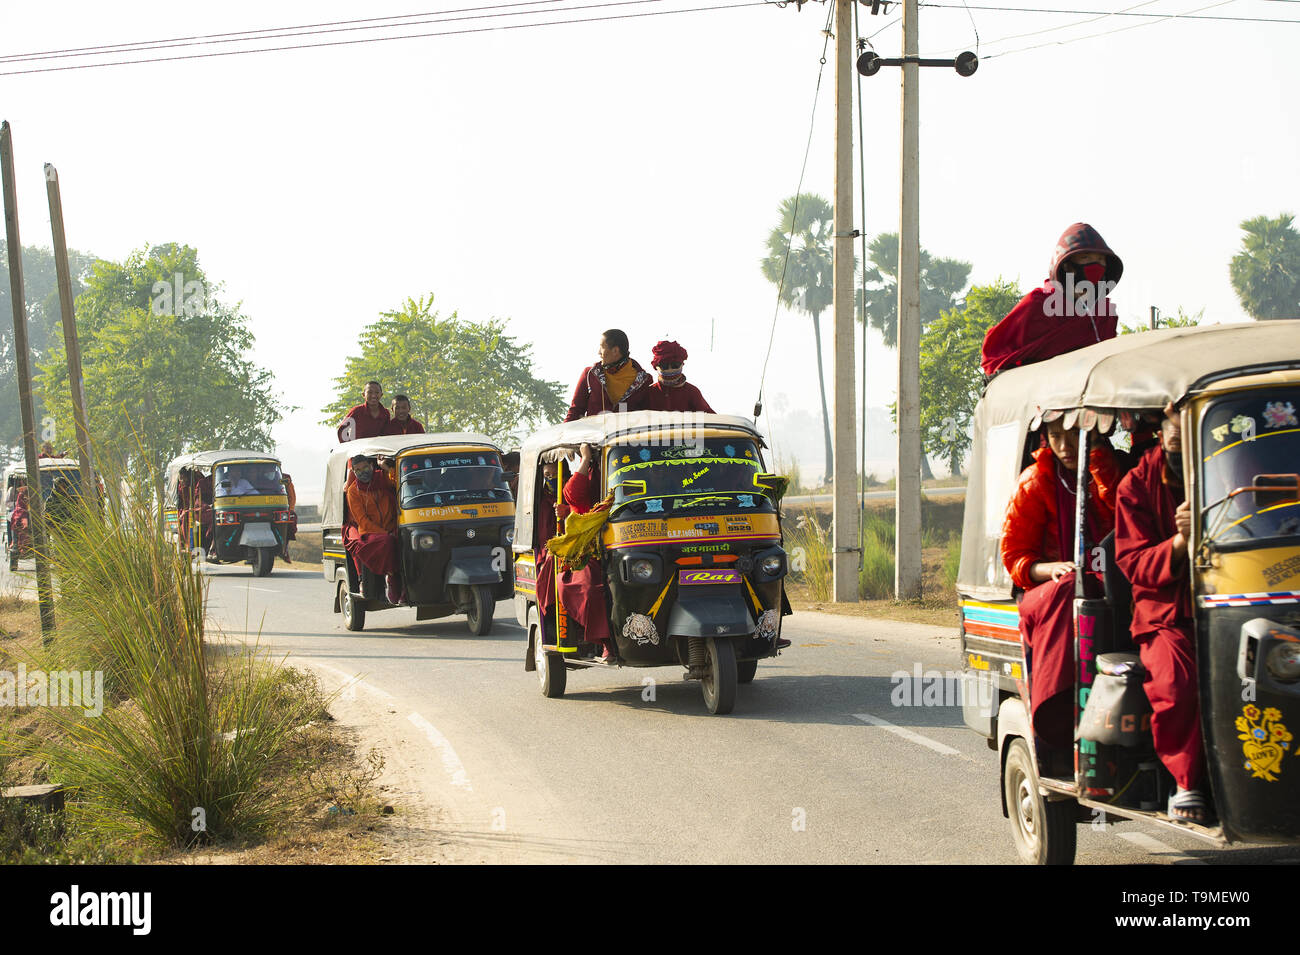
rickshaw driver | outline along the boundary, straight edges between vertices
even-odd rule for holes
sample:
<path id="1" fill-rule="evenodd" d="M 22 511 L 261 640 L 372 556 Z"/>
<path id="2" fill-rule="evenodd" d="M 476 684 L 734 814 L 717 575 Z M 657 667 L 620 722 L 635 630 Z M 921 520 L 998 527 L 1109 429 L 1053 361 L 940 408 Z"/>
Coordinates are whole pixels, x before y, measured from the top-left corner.
<path id="1" fill-rule="evenodd" d="M 1076 508 L 1078 436 L 1059 418 L 1047 424 L 1044 446 L 1034 452 L 1034 462 L 1022 472 L 1003 524 L 1001 546 L 1003 561 L 1016 587 L 1025 591 L 1020 599 L 1019 626 L 1024 644 L 1033 651 L 1030 672 L 1031 723 L 1046 757 L 1055 752 L 1063 758 L 1073 740 L 1073 606 L 1076 566 L 1067 558 L 1072 549 Z M 1089 538 L 1094 542 L 1102 540 L 1114 526 L 1114 496 L 1121 474 L 1108 441 L 1095 445 L 1090 454 L 1089 473 L 1092 486 L 1087 513 Z"/>
<path id="2" fill-rule="evenodd" d="M 387 579 L 387 599 L 390 604 L 397 605 L 402 601 L 403 589 L 399 572 L 397 526 L 397 503 L 396 488 L 382 469 L 378 469 L 370 458 L 358 453 L 351 460 L 351 473 L 346 480 L 345 489 L 349 518 L 343 529 L 344 547 L 355 561 Z"/>
<path id="3" fill-rule="evenodd" d="M 1168 810 L 1171 817 L 1199 823 L 1209 822 L 1211 813 L 1204 793 L 1199 789 L 1205 770 L 1197 689 L 1196 653 L 1192 635 L 1192 605 L 1189 581 L 1188 543 L 1192 515 L 1183 485 L 1180 424 L 1171 404 L 1161 424 L 1161 443 L 1147 451 L 1135 468 L 1120 481 L 1117 496 L 1115 559 L 1132 585 L 1134 604 L 1132 631 L 1147 677 L 1143 685 L 1153 709 L 1151 724 L 1155 751 L 1176 781 L 1177 789 L 1170 799 Z"/>

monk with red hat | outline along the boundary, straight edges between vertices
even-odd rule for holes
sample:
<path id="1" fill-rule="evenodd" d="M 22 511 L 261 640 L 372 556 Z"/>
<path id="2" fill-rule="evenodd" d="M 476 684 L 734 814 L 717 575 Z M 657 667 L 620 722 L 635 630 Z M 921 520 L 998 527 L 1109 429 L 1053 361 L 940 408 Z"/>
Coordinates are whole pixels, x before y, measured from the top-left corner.
<path id="1" fill-rule="evenodd" d="M 369 381 L 364 390 L 364 401 L 348 411 L 338 426 L 337 432 L 340 443 L 357 439 L 383 436 L 387 433 L 390 419 L 390 412 L 382 403 L 382 386 L 376 381 Z"/>
<path id="2" fill-rule="evenodd" d="M 384 471 L 377 468 L 371 458 L 358 454 L 351 459 L 351 471 L 344 486 L 349 517 L 343 528 L 344 547 L 354 561 L 387 578 L 387 596 L 390 604 L 399 604 L 403 597 L 398 554 L 396 489 Z"/>
<path id="3" fill-rule="evenodd" d="M 659 371 L 658 379 L 648 390 L 646 406 L 649 410 L 662 411 L 714 413 L 698 388 L 686 381 L 683 369 L 684 363 L 688 356 L 686 351 L 678 342 L 665 340 L 657 343 L 652 350 L 652 366 Z"/>

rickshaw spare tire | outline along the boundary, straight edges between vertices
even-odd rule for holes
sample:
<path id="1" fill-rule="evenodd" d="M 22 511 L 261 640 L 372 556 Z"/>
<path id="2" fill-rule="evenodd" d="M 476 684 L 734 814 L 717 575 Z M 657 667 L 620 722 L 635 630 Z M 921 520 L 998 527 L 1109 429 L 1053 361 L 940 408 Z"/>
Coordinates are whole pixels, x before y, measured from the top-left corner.
<path id="1" fill-rule="evenodd" d="M 1024 862 L 1037 865 L 1070 865 L 1074 862 L 1077 845 L 1077 802 L 1073 800 L 1048 801 L 1039 790 L 1032 756 L 1024 739 L 1016 738 L 1011 741 L 1003 767 L 1003 788 L 1017 851 Z"/>
<path id="2" fill-rule="evenodd" d="M 532 633 L 535 667 L 543 695 L 548 698 L 558 698 L 564 696 L 567 680 L 567 669 L 562 654 L 543 650 L 545 635 L 540 627 L 535 627 Z"/>
<path id="3" fill-rule="evenodd" d="M 365 616 L 365 608 L 360 606 L 349 590 L 347 579 L 338 581 L 338 599 L 340 610 L 343 615 L 345 628 L 351 631 L 360 631 L 364 628 Z"/>
<path id="4" fill-rule="evenodd" d="M 737 679 L 739 684 L 750 684 L 754 679 L 757 671 L 758 661 L 756 660 L 738 661 L 737 666 Z"/>
<path id="5" fill-rule="evenodd" d="M 472 634 L 479 636 L 486 635 L 491 631 L 495 606 L 495 600 L 490 586 L 484 585 L 474 585 L 470 590 L 467 616 L 469 628 Z"/>
<path id="6" fill-rule="evenodd" d="M 708 666 L 701 681 L 705 704 L 711 714 L 718 715 L 725 715 L 730 713 L 734 707 L 738 677 L 734 646 L 729 638 L 710 638 L 706 640 L 707 648 Z"/>
<path id="7" fill-rule="evenodd" d="M 276 548 L 269 548 L 265 547 L 256 549 L 253 564 L 254 577 L 264 577 L 269 575 L 273 568 L 276 555 Z"/>

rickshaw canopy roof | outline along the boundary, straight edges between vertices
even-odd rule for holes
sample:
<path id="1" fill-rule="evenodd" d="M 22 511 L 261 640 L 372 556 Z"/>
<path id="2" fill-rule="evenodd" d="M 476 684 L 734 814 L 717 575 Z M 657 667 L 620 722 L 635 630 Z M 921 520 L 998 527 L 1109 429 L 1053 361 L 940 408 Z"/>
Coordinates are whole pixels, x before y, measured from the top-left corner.
<path id="1" fill-rule="evenodd" d="M 501 454 L 501 449 L 495 440 L 483 434 L 463 432 L 379 436 L 359 439 L 340 444 L 331 449 L 327 462 L 321 524 L 326 527 L 341 527 L 343 518 L 344 488 L 346 482 L 348 461 L 359 454 L 369 457 L 397 457 L 400 453 L 414 449 L 459 446 L 480 446 Z"/>
<path id="2" fill-rule="evenodd" d="M 602 447 L 623 438 L 631 438 L 639 434 L 710 430 L 739 431 L 750 437 L 762 448 L 766 444 L 754 421 L 743 417 L 717 414 L 641 411 L 626 413 L 605 413 L 558 424 L 536 432 L 524 441 L 521 448 L 516 501 L 514 548 L 521 551 L 530 549 L 534 526 L 534 509 L 536 478 L 539 461 L 546 452 L 562 449 L 574 449 L 585 443 Z"/>
<path id="3" fill-rule="evenodd" d="M 1272 370 L 1300 369 L 1300 321 L 1290 320 L 1165 329 L 1120 336 L 1052 359 L 1002 373 L 990 382 L 975 412 L 957 589 L 963 596 L 997 600 L 1011 599 L 1012 584 L 1000 557 L 1001 524 L 1019 476 L 1027 435 L 1045 417 L 1064 412 L 1066 427 L 1076 427 L 1083 410 L 1098 413 L 1095 423 L 1084 417 L 1083 422 L 1107 432 L 1116 412 L 1159 410 L 1171 401 L 1177 404 L 1216 380 Z"/>
<path id="4" fill-rule="evenodd" d="M 273 463 L 279 466 L 280 462 L 277 457 L 266 452 L 243 449 L 224 449 L 220 450 L 193 452 L 174 458 L 168 465 L 166 471 L 166 488 L 169 496 L 174 495 L 180 471 L 184 469 L 193 469 L 210 470 L 222 464 L 238 461 L 261 461 Z"/>

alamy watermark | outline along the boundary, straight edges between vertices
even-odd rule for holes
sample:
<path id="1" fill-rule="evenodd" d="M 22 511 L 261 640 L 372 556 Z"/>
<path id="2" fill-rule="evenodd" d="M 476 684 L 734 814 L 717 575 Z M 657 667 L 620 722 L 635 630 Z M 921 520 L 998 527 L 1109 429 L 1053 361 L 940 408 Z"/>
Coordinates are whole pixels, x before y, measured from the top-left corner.
<path id="1" fill-rule="evenodd" d="M 921 662 L 916 662 L 911 673 L 902 670 L 896 671 L 889 677 L 892 687 L 890 698 L 893 707 L 961 707 L 975 710 L 984 715 L 992 715 L 998 702 L 998 691 L 994 679 L 988 674 L 977 671 L 951 671 L 923 670 Z"/>
<path id="2" fill-rule="evenodd" d="M 97 717 L 103 713 L 103 671 L 60 670 L 56 671 L 28 670 L 25 664 L 20 663 L 16 671 L 0 670 L 0 707 L 22 708 L 39 706 L 81 708 L 87 717 Z"/>

